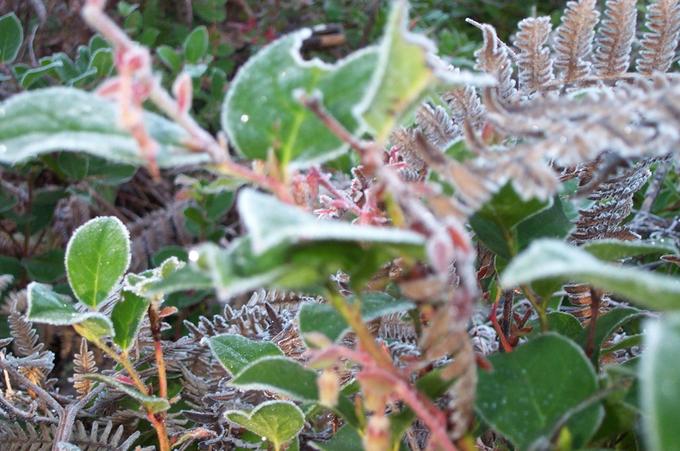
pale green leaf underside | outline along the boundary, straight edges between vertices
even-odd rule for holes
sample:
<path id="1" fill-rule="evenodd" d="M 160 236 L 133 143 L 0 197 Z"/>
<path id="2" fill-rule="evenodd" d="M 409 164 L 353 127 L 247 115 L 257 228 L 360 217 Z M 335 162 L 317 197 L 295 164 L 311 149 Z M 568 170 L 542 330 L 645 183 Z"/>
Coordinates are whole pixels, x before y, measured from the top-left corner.
<path id="1" fill-rule="evenodd" d="M 362 99 L 372 75 L 377 57 L 374 47 L 361 50 L 330 66 L 317 59 L 305 61 L 299 53 L 303 40 L 311 36 L 311 30 L 305 29 L 284 36 L 263 49 L 248 61 L 238 72 L 232 83 L 224 104 L 222 114 L 222 125 L 238 152 L 250 159 L 266 159 L 270 148 L 283 164 L 291 163 L 298 167 L 307 166 L 335 158 L 347 150 L 347 146 L 332 134 L 322 122 L 296 99 L 294 93 L 299 90 L 307 93 L 318 92 L 322 95 L 325 108 L 351 132 L 357 131 L 358 125 L 351 109 Z"/>
<path id="2" fill-rule="evenodd" d="M 275 445 L 275 449 L 279 449 L 279 445 L 287 442 L 293 439 L 301 430 L 304 425 L 305 416 L 301 409 L 291 402 L 285 401 L 270 401 L 259 404 L 255 409 L 250 412 L 239 411 L 235 410 L 225 412 L 225 416 L 231 421 L 270 441 Z"/>
<path id="3" fill-rule="evenodd" d="M 555 240 L 538 240 L 511 262 L 501 277 L 502 285 L 507 288 L 547 278 L 557 278 L 567 281 L 588 283 L 595 287 L 617 294 L 640 305 L 659 310 L 668 310 L 680 308 L 680 279 L 650 272 L 606 263 L 596 259 L 588 252 Z"/>
<path id="4" fill-rule="evenodd" d="M 238 209 L 241 217 L 249 232 L 254 254 L 260 254 L 283 243 L 294 244 L 315 241 L 335 241 L 362 242 L 416 246 L 424 244 L 424 237 L 414 232 L 384 227 L 362 226 L 339 221 L 321 220 L 310 214 L 298 208 L 282 203 L 273 196 L 261 193 L 251 189 L 241 191 L 238 201 Z"/>
<path id="5" fill-rule="evenodd" d="M 84 224 L 75 231 L 68 243 L 65 256 L 66 268 L 69 283 L 77 299 L 91 308 L 95 308 L 106 299 L 122 278 L 130 263 L 130 245 L 129 232 L 119 219 L 113 217 L 97 217 Z"/>
<path id="6" fill-rule="evenodd" d="M 27 286 L 27 316 L 30 321 L 60 326 L 78 325 L 78 329 L 86 338 L 97 339 L 113 335 L 113 326 L 110 320 L 102 314 L 94 312 L 79 312 L 70 297 L 54 292 L 49 285 L 32 282 Z"/>
<path id="7" fill-rule="evenodd" d="M 677 410 L 680 403 L 680 339 L 680 314 L 674 313 L 659 320 L 646 322 L 642 359 L 640 363 L 641 382 L 640 391 L 643 413 L 641 417 L 645 431 L 645 437 L 650 450 L 675 450 L 680 449 L 680 430 L 677 419 Z"/>
<path id="8" fill-rule="evenodd" d="M 30 91 L 15 95 L 0 104 L 0 163 L 14 164 L 34 158 L 45 153 L 57 151 L 82 151 L 98 157 L 117 162 L 136 165 L 144 165 L 145 161 L 141 155 L 136 141 L 125 131 L 118 126 L 117 107 L 115 103 L 91 93 L 71 88 L 56 87 Z M 187 140 L 187 134 L 178 126 L 155 114 L 145 113 L 145 123 L 148 131 L 159 145 L 156 159 L 159 167 L 167 167 L 208 162 L 207 154 L 190 152 L 183 144 Z"/>

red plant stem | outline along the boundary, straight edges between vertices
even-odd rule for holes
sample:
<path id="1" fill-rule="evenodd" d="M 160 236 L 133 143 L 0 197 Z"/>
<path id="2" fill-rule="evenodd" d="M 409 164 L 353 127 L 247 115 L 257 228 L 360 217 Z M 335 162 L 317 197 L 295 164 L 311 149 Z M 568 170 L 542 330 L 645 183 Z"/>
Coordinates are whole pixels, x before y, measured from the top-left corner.
<path id="1" fill-rule="evenodd" d="M 498 322 L 497 317 L 497 309 L 499 302 L 498 300 L 492 305 L 489 317 L 490 321 L 499 338 L 502 348 L 504 352 L 508 353 L 512 352 L 513 348 L 507 340 L 506 336 L 504 332 Z"/>
<path id="2" fill-rule="evenodd" d="M 166 369 L 161 342 L 161 323 L 157 301 L 152 301 L 148 309 L 151 333 L 153 338 L 154 343 L 155 357 L 159 381 L 159 396 L 166 399 L 168 398 Z"/>
<path id="3" fill-rule="evenodd" d="M 599 316 L 601 301 L 601 294 L 600 290 L 591 287 L 590 292 L 591 290 L 591 315 L 588 327 L 588 331 L 585 352 L 588 357 L 592 357 L 595 349 L 595 340 L 597 320 Z"/>
<path id="4" fill-rule="evenodd" d="M 190 136 L 195 145 L 194 147 L 208 153 L 218 169 L 225 174 L 236 176 L 269 190 L 282 200 L 293 204 L 293 199 L 284 183 L 256 172 L 231 160 L 225 146 L 221 145 L 186 112 L 182 112 L 174 98 L 163 88 L 157 78 L 153 77 L 149 80 L 150 87 L 149 97 L 160 110 L 184 129 Z M 83 18 L 92 28 L 100 33 L 118 49 L 129 49 L 138 45 L 134 42 L 104 12 L 105 0 L 88 0 L 82 11 Z"/>

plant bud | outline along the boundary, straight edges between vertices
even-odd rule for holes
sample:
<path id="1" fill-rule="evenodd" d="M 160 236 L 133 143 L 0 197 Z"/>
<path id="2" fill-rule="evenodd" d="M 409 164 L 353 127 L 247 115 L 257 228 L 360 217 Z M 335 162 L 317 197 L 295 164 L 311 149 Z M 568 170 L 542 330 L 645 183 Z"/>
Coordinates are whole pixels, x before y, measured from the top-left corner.
<path id="1" fill-rule="evenodd" d="M 178 76 L 174 82 L 172 90 L 177 102 L 179 113 L 183 115 L 187 114 L 191 108 L 193 91 L 192 80 L 188 73 L 184 72 Z"/>
<path id="2" fill-rule="evenodd" d="M 377 414 L 371 416 L 368 422 L 365 434 L 363 438 L 364 451 L 389 451 L 391 448 L 390 425 L 388 418 L 382 414 Z"/>
<path id="3" fill-rule="evenodd" d="M 337 404 L 340 390 L 340 381 L 336 373 L 331 369 L 325 369 L 317 379 L 317 383 L 319 391 L 319 399 L 321 405 L 331 408 Z"/>

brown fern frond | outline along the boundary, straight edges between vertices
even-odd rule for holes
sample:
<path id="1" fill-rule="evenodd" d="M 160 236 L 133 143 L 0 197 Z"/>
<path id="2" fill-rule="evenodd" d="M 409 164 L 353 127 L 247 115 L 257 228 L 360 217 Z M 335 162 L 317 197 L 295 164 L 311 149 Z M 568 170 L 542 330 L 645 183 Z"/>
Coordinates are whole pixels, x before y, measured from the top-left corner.
<path id="1" fill-rule="evenodd" d="M 539 91 L 553 80 L 553 63 L 549 49 L 546 45 L 552 29 L 550 17 L 543 17 L 527 18 L 521 21 L 518 25 L 519 30 L 515 37 L 514 44 L 519 50 L 518 59 L 518 68 L 519 84 L 522 94 L 527 95 Z"/>
<path id="2" fill-rule="evenodd" d="M 21 305 L 25 302 L 25 291 L 21 291 L 14 297 L 13 302 L 12 309 L 8 317 L 10 332 L 14 339 L 13 343 L 15 352 L 21 356 L 29 356 L 43 351 L 44 345 L 40 343 L 38 334 L 31 321 L 27 320 L 24 314 L 19 310 Z"/>
<path id="3" fill-rule="evenodd" d="M 74 355 L 74 368 L 73 385 L 75 390 L 81 397 L 87 395 L 91 390 L 93 385 L 91 380 L 84 377 L 87 374 L 96 373 L 98 370 L 93 352 L 88 349 L 87 341 L 81 338 L 80 351 Z"/>
<path id="4" fill-rule="evenodd" d="M 186 229 L 184 218 L 184 210 L 187 206 L 187 201 L 177 201 L 169 204 L 164 208 L 155 211 L 128 225 L 132 242 L 132 262 L 130 268 L 135 273 L 148 268 L 150 259 L 161 247 L 172 244 L 187 245 L 193 243 L 193 238 Z"/>
<path id="5" fill-rule="evenodd" d="M 416 123 L 421 131 L 430 142 L 439 147 L 443 147 L 457 136 L 458 132 L 453 122 L 444 108 L 440 106 L 435 106 L 425 102 L 418 110 L 416 114 Z"/>
<path id="6" fill-rule="evenodd" d="M 633 41 L 635 37 L 637 16 L 637 0 L 607 0 L 605 12 L 596 41 L 596 47 L 593 64 L 597 76 L 605 78 L 613 78 L 626 72 L 630 64 L 630 55 Z"/>
<path id="7" fill-rule="evenodd" d="M 599 13 L 596 9 L 596 0 L 573 0 L 568 2 L 562 21 L 556 32 L 554 48 L 556 54 L 555 67 L 559 74 L 562 81 L 567 84 L 590 75 L 590 65 L 588 58 L 591 53 L 595 27 L 599 18 Z"/>
<path id="8" fill-rule="evenodd" d="M 641 74 L 649 76 L 655 72 L 666 72 L 671 67 L 677 45 L 680 31 L 680 0 L 657 0 L 649 5 L 646 14 L 646 27 L 650 30 L 644 33 L 640 45 L 639 57 L 636 63 L 636 68 Z"/>
<path id="9" fill-rule="evenodd" d="M 452 119 L 455 125 L 460 127 L 466 122 L 470 124 L 473 128 L 478 128 L 483 124 L 484 109 L 478 94 L 472 86 L 464 86 L 454 88 L 444 93 L 441 97 L 447 104 L 450 110 Z M 453 73 L 460 71 L 456 68 L 452 68 Z"/>
<path id="10" fill-rule="evenodd" d="M 514 105 L 517 101 L 517 92 L 514 79 L 512 78 L 513 70 L 512 62 L 510 58 L 508 47 L 498 38 L 494 27 L 487 24 L 478 24 L 483 34 L 483 44 L 481 48 L 475 52 L 476 62 L 476 69 L 483 71 L 494 77 L 498 85 L 494 88 L 500 102 L 504 105 Z"/>

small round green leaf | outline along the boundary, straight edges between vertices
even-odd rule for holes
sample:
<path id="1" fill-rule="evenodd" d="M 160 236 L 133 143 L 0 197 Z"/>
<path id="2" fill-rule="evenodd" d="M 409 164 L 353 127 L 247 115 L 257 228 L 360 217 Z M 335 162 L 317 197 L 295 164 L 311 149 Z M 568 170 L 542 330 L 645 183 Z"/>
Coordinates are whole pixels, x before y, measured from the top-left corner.
<path id="1" fill-rule="evenodd" d="M 23 40 L 23 28 L 20 21 L 14 13 L 10 13 L 0 17 L 0 64 L 8 64 L 13 62 L 17 56 Z"/>
<path id="2" fill-rule="evenodd" d="M 66 270 L 69 283 L 77 299 L 91 308 L 95 308 L 108 297 L 122 278 L 130 263 L 130 245 L 129 232 L 119 219 L 113 217 L 98 217 L 89 221 L 77 229 L 69 241 L 66 251 Z"/>
<path id="3" fill-rule="evenodd" d="M 209 45 L 209 35 L 206 26 L 199 26 L 190 33 L 185 40 L 183 46 L 185 56 L 188 62 L 195 64 L 206 55 Z"/>
<path id="4" fill-rule="evenodd" d="M 111 314 L 111 319 L 115 332 L 114 341 L 123 351 L 127 351 L 134 342 L 142 322 L 145 313 L 149 305 L 149 300 L 143 297 L 137 295 L 129 291 L 122 291 L 121 298 L 115 305 Z"/>
<path id="5" fill-rule="evenodd" d="M 301 409 L 291 402 L 285 401 L 270 401 L 259 404 L 254 410 L 249 413 L 235 410 L 225 412 L 225 415 L 229 420 L 272 442 L 275 450 L 279 450 L 281 445 L 295 438 L 304 425 L 305 417 Z"/>

